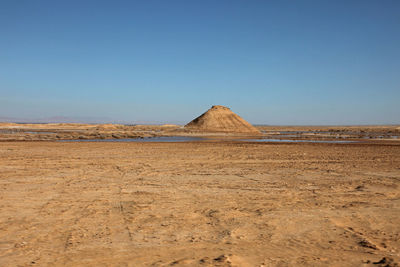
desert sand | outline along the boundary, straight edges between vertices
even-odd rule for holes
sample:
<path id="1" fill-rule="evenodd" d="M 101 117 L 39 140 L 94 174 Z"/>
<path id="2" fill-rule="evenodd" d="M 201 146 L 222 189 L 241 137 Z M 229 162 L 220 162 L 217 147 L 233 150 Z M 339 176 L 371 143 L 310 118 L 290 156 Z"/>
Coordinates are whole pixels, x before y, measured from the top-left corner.
<path id="1" fill-rule="evenodd" d="M 400 143 L 363 143 L 341 144 L 307 143 L 260 143 L 228 141 L 209 141 L 176 143 L 36 142 L 29 141 L 17 142 L 0 142 L 0 266 L 396 266 L 400 259 Z"/>

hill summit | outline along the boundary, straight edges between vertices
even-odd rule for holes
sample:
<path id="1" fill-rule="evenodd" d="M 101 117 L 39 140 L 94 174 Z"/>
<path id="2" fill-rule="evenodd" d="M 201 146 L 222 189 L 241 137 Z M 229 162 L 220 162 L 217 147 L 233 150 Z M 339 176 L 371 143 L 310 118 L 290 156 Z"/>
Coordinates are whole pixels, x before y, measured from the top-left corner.
<path id="1" fill-rule="evenodd" d="M 258 134 L 261 132 L 253 126 L 242 118 L 233 112 L 227 107 L 219 105 L 215 105 L 201 115 L 185 125 L 185 128 L 195 131 L 208 132 L 218 132 L 241 133 Z"/>

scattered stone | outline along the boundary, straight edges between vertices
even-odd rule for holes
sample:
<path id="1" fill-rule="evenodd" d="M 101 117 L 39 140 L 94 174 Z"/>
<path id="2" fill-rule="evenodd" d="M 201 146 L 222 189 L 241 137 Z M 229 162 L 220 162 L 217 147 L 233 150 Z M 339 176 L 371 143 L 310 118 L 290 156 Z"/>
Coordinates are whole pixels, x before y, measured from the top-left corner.
<path id="1" fill-rule="evenodd" d="M 394 262 L 394 259 L 388 257 L 383 257 L 380 261 L 376 262 L 373 262 L 374 265 L 378 265 L 384 267 L 398 267 L 399 265 L 398 263 Z"/>

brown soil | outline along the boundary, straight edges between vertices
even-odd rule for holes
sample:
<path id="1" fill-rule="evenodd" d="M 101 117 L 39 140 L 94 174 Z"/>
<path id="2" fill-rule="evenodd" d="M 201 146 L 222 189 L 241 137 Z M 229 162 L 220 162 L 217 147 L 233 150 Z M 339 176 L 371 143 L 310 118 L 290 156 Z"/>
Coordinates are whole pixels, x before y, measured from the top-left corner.
<path id="1" fill-rule="evenodd" d="M 264 266 L 396 266 L 400 258 L 400 145 L 336 144 L 271 144 L 228 142 L 169 143 L 17 142 L 1 142 L 0 148 L 0 266 L 7 266 Z"/>

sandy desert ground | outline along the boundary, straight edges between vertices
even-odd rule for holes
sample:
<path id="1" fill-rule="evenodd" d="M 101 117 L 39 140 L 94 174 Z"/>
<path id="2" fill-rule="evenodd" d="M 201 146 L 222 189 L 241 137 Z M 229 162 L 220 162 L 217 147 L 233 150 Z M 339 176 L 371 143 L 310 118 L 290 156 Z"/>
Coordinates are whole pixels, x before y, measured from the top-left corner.
<path id="1" fill-rule="evenodd" d="M 0 142 L 0 266 L 397 266 L 400 259 L 400 143 L 362 143 L 340 144 L 306 143 L 248 143 L 230 141 L 167 143 L 71 142 Z"/>

